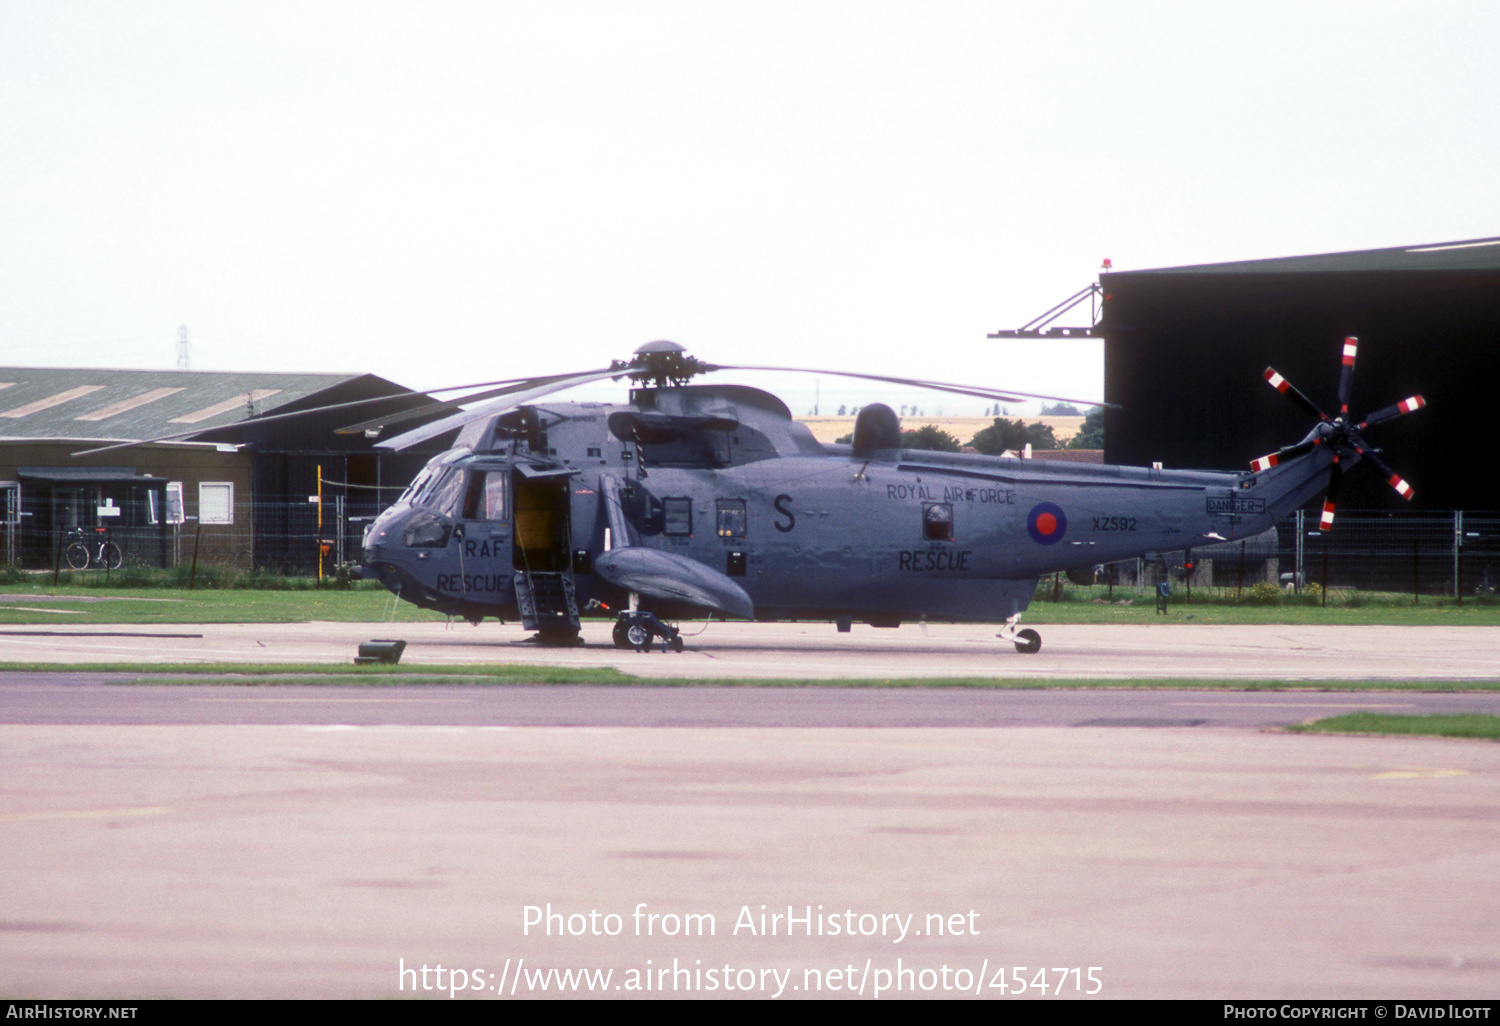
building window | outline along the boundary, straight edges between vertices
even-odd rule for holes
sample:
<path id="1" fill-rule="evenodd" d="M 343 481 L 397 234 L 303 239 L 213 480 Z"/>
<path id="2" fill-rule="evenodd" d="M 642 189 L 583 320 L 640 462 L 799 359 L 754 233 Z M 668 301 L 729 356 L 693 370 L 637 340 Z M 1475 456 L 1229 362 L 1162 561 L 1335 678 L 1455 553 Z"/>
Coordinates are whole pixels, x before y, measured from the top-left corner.
<path id="1" fill-rule="evenodd" d="M 227 525 L 233 523 L 233 482 L 201 482 L 199 498 L 199 524 L 212 525 L 216 524 Z"/>
<path id="2" fill-rule="evenodd" d="M 180 524 L 185 522 L 185 512 L 183 483 L 179 481 L 171 481 L 166 485 L 166 521 L 171 524 Z"/>

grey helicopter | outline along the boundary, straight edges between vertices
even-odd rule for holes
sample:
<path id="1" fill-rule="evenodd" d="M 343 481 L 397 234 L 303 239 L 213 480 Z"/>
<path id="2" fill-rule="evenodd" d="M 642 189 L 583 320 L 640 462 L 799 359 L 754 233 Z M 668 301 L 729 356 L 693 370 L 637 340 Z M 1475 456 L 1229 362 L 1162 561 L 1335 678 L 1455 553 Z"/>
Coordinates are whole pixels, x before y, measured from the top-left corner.
<path id="1" fill-rule="evenodd" d="M 544 643 L 577 643 L 583 615 L 614 617 L 613 641 L 622 648 L 683 650 L 682 635 L 667 622 L 709 617 L 762 621 L 816 621 L 889 627 L 916 620 L 996 623 L 1021 654 L 1040 651 L 1040 635 L 1019 623 L 1043 575 L 1251 537 L 1326 490 L 1322 526 L 1331 527 L 1343 471 L 1366 459 L 1406 498 L 1412 489 L 1364 443 L 1363 430 L 1425 405 L 1418 395 L 1354 422 L 1347 410 L 1357 343 L 1347 339 L 1339 385 L 1339 413 L 1330 417 L 1271 368 L 1265 380 L 1317 420 L 1304 439 L 1235 473 L 1081 464 L 902 448 L 900 419 L 883 403 L 860 408 L 850 444 L 820 444 L 777 396 L 747 385 L 690 383 L 710 370 L 778 371 L 792 368 L 718 366 L 699 361 L 674 342 L 652 342 L 601 370 L 511 381 L 467 400 L 478 404 L 377 444 L 398 451 L 459 428 L 454 448 L 430 460 L 399 499 L 366 527 L 362 572 L 417 606 L 470 620 L 518 621 Z M 630 400 L 622 404 L 560 402 L 549 397 L 568 388 L 605 379 L 628 379 Z M 1051 398 L 966 386 L 834 371 L 816 371 L 998 399 Z M 391 425 L 400 415 L 344 428 L 355 432 Z"/>

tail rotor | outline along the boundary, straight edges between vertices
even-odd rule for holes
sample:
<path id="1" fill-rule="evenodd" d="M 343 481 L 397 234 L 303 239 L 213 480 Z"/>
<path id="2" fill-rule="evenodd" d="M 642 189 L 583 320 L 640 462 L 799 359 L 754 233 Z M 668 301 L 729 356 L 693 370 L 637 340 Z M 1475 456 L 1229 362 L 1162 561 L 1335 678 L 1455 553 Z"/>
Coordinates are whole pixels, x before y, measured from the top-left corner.
<path id="1" fill-rule="evenodd" d="M 1304 441 L 1252 461 L 1252 469 L 1259 472 L 1300 457 L 1325 444 L 1331 446 L 1334 452 L 1329 483 L 1320 517 L 1320 529 L 1331 530 L 1344 472 L 1343 460 L 1365 459 L 1379 472 L 1399 495 L 1410 500 L 1414 493 L 1410 484 L 1389 468 L 1363 440 L 1362 430 L 1422 408 L 1427 403 L 1422 396 L 1416 395 L 1381 409 L 1355 424 L 1349 414 L 1349 402 L 1358 347 L 1358 339 L 1350 336 L 1344 340 L 1338 391 L 1339 413 L 1331 418 L 1314 404 L 1308 397 L 1272 368 L 1268 367 L 1264 373 L 1265 380 L 1307 414 L 1319 420 Z"/>

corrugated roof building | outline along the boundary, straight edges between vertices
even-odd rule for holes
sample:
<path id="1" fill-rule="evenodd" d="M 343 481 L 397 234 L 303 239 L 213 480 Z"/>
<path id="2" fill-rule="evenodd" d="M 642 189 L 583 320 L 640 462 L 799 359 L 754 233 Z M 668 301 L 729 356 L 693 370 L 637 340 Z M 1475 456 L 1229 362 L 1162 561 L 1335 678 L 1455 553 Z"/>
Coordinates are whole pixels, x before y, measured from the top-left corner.
<path id="1" fill-rule="evenodd" d="M 375 436 L 336 434 L 337 427 L 388 413 L 439 403 L 373 375 L 247 373 L 0 367 L 0 497 L 4 497 L 6 559 L 33 567 L 57 565 L 72 540 L 109 537 L 134 561 L 162 567 L 196 554 L 201 559 L 294 574 L 317 567 L 320 537 L 329 543 L 326 563 L 357 541 L 362 516 L 370 516 L 411 479 L 428 453 L 388 454 L 372 449 Z M 89 448 L 159 440 L 81 456 Z M 309 502 L 321 489 L 323 504 Z"/>

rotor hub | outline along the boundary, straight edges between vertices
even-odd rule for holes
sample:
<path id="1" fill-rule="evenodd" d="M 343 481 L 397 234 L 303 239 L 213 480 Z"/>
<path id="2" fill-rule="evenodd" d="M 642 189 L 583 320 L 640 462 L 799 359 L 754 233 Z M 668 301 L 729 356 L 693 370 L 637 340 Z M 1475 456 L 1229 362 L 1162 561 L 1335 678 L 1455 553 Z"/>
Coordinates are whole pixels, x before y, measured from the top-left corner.
<path id="1" fill-rule="evenodd" d="M 711 368 L 690 355 L 682 345 L 666 340 L 658 340 L 644 344 L 636 349 L 632 360 L 627 363 L 616 361 L 612 366 L 635 381 L 660 387 L 679 386 L 685 384 L 695 376 L 705 372 Z"/>

